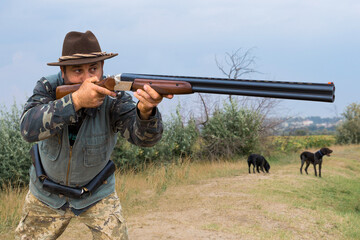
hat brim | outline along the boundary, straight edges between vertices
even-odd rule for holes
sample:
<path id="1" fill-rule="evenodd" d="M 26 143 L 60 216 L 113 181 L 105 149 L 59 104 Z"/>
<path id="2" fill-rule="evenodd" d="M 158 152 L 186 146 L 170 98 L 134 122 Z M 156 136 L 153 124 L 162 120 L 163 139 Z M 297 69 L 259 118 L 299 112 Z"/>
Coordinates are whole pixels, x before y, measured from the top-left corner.
<path id="1" fill-rule="evenodd" d="M 100 61 L 114 57 L 118 55 L 117 53 L 112 53 L 111 55 L 101 56 L 97 57 L 85 58 L 74 59 L 57 62 L 49 63 L 47 63 L 47 65 L 52 66 L 63 66 L 76 65 L 80 65 L 85 64 L 92 63 Z"/>

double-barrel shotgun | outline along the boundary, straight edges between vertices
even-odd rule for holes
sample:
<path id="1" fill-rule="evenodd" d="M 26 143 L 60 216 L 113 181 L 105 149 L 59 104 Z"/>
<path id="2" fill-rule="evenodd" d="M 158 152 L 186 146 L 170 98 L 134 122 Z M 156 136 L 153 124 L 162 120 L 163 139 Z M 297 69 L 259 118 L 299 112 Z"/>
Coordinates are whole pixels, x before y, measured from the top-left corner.
<path id="1" fill-rule="evenodd" d="M 209 93 L 218 94 L 236 95 L 273 98 L 302 100 L 326 102 L 334 102 L 335 98 L 335 86 L 333 82 L 325 83 L 291 82 L 273 81 L 238 79 L 197 77 L 158 75 L 123 73 L 113 76 L 107 77 L 96 84 L 112 91 L 135 91 L 138 89 L 142 89 L 145 84 L 149 85 L 161 95 L 174 94 Z M 72 85 L 61 85 L 56 88 L 56 98 L 58 99 L 77 90 L 81 84 L 74 84 Z"/>

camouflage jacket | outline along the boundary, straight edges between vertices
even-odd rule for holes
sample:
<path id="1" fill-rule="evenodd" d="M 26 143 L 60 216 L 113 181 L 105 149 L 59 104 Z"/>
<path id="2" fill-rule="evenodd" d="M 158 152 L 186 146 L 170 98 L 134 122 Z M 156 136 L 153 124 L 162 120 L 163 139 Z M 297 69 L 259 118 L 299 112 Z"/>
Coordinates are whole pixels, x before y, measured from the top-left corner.
<path id="1" fill-rule="evenodd" d="M 160 140 L 163 130 L 161 116 L 157 108 L 154 111 L 154 115 L 148 120 L 140 120 L 136 105 L 128 93 L 120 92 L 117 98 L 106 97 L 103 104 L 99 108 L 89 109 L 82 109 L 76 112 L 70 94 L 60 99 L 55 99 L 55 88 L 64 83 L 60 73 L 46 77 L 38 81 L 31 96 L 25 105 L 21 120 L 21 133 L 24 139 L 29 142 L 39 142 L 39 152 L 44 169 L 49 178 L 57 183 L 73 187 L 83 186 L 98 174 L 106 165 L 115 146 L 118 132 L 132 144 L 148 147 L 154 145 Z M 51 194 L 43 189 L 41 183 L 37 180 L 33 167 L 30 170 L 30 189 L 37 198 L 54 208 L 60 208 L 67 200 L 72 207 L 79 209 L 83 208 L 105 197 L 114 191 L 115 179 L 113 175 L 108 179 L 107 184 L 103 184 L 96 192 L 87 198 L 79 200 L 75 199 L 65 199 L 64 197 Z M 80 118 L 82 122 L 74 144 L 70 147 L 68 126 L 76 123 Z"/>

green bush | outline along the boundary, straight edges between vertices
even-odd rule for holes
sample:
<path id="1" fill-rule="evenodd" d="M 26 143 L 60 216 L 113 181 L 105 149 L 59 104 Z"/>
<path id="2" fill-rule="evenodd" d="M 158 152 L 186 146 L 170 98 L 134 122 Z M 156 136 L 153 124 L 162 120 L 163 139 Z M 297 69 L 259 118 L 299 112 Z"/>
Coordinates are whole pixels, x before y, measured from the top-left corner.
<path id="1" fill-rule="evenodd" d="M 336 142 L 340 144 L 359 144 L 360 142 L 360 104 L 353 103 L 348 106 L 347 107 L 342 115 L 344 117 L 344 121 L 336 130 Z"/>
<path id="2" fill-rule="evenodd" d="M 14 103 L 9 110 L 4 106 L 1 107 L 0 114 L 0 187 L 4 185 L 10 183 L 14 185 L 27 185 L 29 180 L 29 175 L 28 171 L 31 164 L 31 159 L 29 153 L 30 148 L 31 144 L 22 139 L 20 132 L 20 126 L 19 122 L 21 111 L 15 103 Z"/>
<path id="3" fill-rule="evenodd" d="M 286 153 L 302 151 L 311 148 L 318 148 L 327 147 L 331 146 L 335 144 L 335 137 L 332 135 L 312 135 L 310 136 L 275 136 L 269 137 L 270 146 L 274 152 L 282 152 Z"/>
<path id="4" fill-rule="evenodd" d="M 246 109 L 240 108 L 238 102 L 232 101 L 229 103 L 225 103 L 223 108 L 214 112 L 213 116 L 209 120 L 209 121 L 204 127 L 201 134 L 204 141 L 205 149 L 204 148 L 205 153 L 211 157 L 222 157 L 220 156 L 231 157 L 234 155 L 247 155 L 255 150 L 259 144 L 261 124 L 261 116 L 256 112 Z"/>
<path id="5" fill-rule="evenodd" d="M 175 113 L 177 114 L 172 116 L 169 122 L 164 122 L 164 132 L 161 141 L 154 146 L 149 148 L 139 147 L 131 144 L 119 135 L 117 144 L 113 152 L 112 157 L 113 160 L 120 169 L 125 170 L 129 170 L 140 171 L 149 164 L 162 164 L 176 161 L 182 157 L 189 157 L 193 155 L 194 151 L 194 147 L 199 135 L 194 119 L 190 119 L 187 124 L 184 124 L 180 114 L 179 108 Z"/>
<path id="6" fill-rule="evenodd" d="M 181 157 L 190 156 L 194 153 L 194 145 L 196 141 L 199 136 L 199 132 L 196 126 L 195 120 L 192 118 L 188 121 L 186 125 L 184 124 L 180 113 L 179 108 L 176 109 L 176 115 L 171 118 L 169 122 L 165 123 L 165 131 L 164 135 L 163 140 L 159 146 L 161 150 L 160 152 L 166 155 L 164 158 L 167 156 Z"/>

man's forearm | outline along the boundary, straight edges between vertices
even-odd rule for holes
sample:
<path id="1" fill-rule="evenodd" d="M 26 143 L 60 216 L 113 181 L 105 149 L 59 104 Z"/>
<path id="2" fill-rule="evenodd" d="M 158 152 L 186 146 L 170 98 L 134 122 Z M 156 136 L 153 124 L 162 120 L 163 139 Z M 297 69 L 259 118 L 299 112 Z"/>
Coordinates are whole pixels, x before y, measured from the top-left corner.
<path id="1" fill-rule="evenodd" d="M 32 106 L 24 112 L 20 123 L 21 133 L 24 139 L 29 142 L 33 142 L 45 139 L 61 131 L 64 125 L 76 122 L 76 114 L 70 96 L 67 96 L 63 98 L 58 100 L 52 101 L 46 104 L 39 103 L 37 104 L 29 98 L 28 105 L 30 101 Z"/>
<path id="2" fill-rule="evenodd" d="M 111 109 L 111 121 L 115 131 L 120 133 L 125 139 L 131 143 L 139 146 L 148 147 L 152 146 L 158 142 L 161 138 L 163 130 L 161 115 L 156 107 L 154 108 L 150 114 L 148 120 L 143 120 L 140 115 L 140 112 L 129 94 L 124 91 L 113 103 Z"/>

